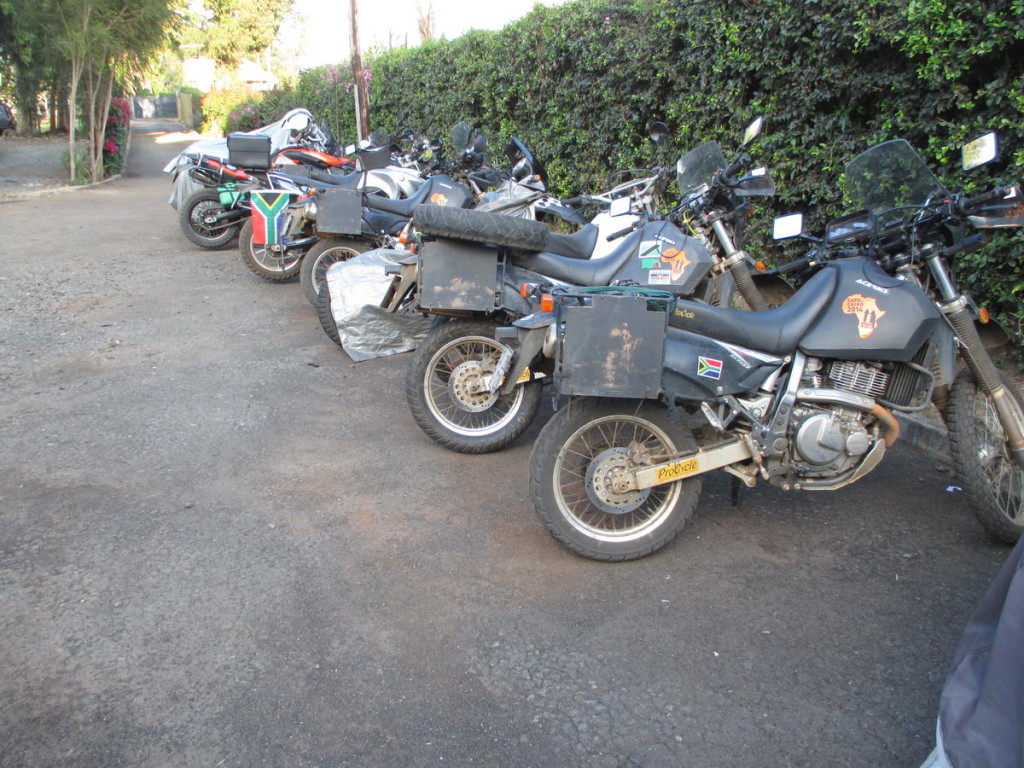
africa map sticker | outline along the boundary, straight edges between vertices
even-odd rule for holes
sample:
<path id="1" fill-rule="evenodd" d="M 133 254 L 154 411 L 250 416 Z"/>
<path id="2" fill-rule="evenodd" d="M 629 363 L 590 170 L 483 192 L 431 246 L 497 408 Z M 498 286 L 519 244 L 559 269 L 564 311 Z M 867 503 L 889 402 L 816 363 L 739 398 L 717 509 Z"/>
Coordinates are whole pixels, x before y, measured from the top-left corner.
<path id="1" fill-rule="evenodd" d="M 717 380 L 720 379 L 723 364 L 721 360 L 711 359 L 713 358 L 698 357 L 698 366 L 697 375 Z"/>
<path id="2" fill-rule="evenodd" d="M 870 337 L 877 328 L 880 320 L 887 313 L 878 306 L 876 298 L 866 297 L 860 294 L 854 294 L 845 298 L 842 304 L 842 311 L 846 314 L 851 314 L 857 316 L 859 336 L 863 339 Z"/>
<path id="3" fill-rule="evenodd" d="M 669 275 L 669 281 L 662 281 L 659 274 L 658 284 L 667 284 L 680 279 L 691 262 L 684 250 L 675 247 L 671 242 L 660 239 L 642 241 L 638 255 L 642 263 L 642 268 L 665 270 Z"/>

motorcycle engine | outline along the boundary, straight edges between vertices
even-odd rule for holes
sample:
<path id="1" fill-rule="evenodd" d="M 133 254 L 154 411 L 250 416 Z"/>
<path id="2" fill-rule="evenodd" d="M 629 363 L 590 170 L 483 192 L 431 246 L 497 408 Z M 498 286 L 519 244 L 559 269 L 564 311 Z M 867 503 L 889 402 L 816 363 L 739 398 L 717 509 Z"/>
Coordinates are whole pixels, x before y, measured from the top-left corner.
<path id="1" fill-rule="evenodd" d="M 845 472 L 855 466 L 871 447 L 873 439 L 863 424 L 861 413 L 835 406 L 819 406 L 800 404 L 793 410 L 791 441 L 793 452 L 793 468 L 801 475 L 807 477 L 830 477 Z"/>

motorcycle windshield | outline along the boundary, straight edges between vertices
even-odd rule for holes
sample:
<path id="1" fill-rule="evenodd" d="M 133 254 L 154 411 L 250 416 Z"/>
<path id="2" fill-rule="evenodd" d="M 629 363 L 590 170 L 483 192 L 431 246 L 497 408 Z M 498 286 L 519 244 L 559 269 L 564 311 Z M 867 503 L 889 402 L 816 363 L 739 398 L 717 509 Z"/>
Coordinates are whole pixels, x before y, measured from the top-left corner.
<path id="1" fill-rule="evenodd" d="M 869 149 L 859 155 L 848 164 L 845 171 L 844 192 L 853 206 L 878 213 L 906 206 L 921 206 L 931 197 L 946 195 L 948 191 L 929 169 L 922 159 L 906 140 L 899 139 L 885 142 Z"/>
<path id="2" fill-rule="evenodd" d="M 467 121 L 462 121 L 454 126 L 451 132 L 451 143 L 453 148 L 458 151 L 462 151 L 469 148 L 472 129 L 472 126 Z"/>
<path id="3" fill-rule="evenodd" d="M 680 193 L 684 195 L 694 187 L 710 182 L 714 174 L 726 166 L 726 161 L 717 141 L 710 141 L 681 156 L 676 164 L 677 176 L 677 182 Z"/>

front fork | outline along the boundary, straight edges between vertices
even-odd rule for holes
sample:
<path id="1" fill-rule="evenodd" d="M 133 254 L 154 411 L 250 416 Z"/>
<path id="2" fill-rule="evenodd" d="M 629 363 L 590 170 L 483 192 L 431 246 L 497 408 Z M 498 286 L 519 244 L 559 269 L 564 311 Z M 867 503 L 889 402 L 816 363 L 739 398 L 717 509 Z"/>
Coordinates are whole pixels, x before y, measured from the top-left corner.
<path id="1" fill-rule="evenodd" d="M 725 257 L 719 264 L 715 265 L 714 270 L 722 275 L 726 270 L 732 274 L 737 289 L 752 311 L 758 312 L 767 311 L 770 307 L 767 301 L 755 284 L 749 269 L 748 256 L 746 252 L 737 248 L 726 225 L 715 211 L 710 218 L 710 223 L 724 251 Z"/>
<path id="2" fill-rule="evenodd" d="M 1019 467 L 1024 468 L 1024 417 L 1016 400 L 1003 384 L 1000 376 L 980 337 L 966 297 L 957 290 L 937 253 L 925 256 L 942 298 L 939 307 L 949 321 L 961 343 L 963 356 L 978 385 L 990 396 L 1002 427 L 1012 456 Z"/>
<path id="3" fill-rule="evenodd" d="M 496 329 L 495 339 L 506 346 L 507 351 L 500 359 L 496 370 L 490 379 L 489 388 L 492 393 L 509 394 L 526 372 L 534 358 L 541 353 L 549 357 L 553 355 L 554 345 L 554 334 L 557 329 L 557 315 L 552 312 L 538 312 L 519 319 L 511 327 L 500 327 Z"/>
<path id="4" fill-rule="evenodd" d="M 392 280 L 381 302 L 380 306 L 390 313 L 397 312 L 404 304 L 407 297 L 415 288 L 418 282 L 419 257 L 411 256 L 395 265 L 386 267 L 385 273 L 392 276 Z"/>

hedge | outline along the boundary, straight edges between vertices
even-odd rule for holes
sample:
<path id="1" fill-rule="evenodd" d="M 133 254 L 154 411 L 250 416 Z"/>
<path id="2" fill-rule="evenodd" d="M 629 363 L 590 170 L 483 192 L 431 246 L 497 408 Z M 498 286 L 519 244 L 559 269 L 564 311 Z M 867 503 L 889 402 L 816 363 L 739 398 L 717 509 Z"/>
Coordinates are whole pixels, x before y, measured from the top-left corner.
<path id="1" fill-rule="evenodd" d="M 604 187 L 611 171 L 668 160 L 704 141 L 716 138 L 731 152 L 745 123 L 762 113 L 769 130 L 752 153 L 770 169 L 780 192 L 754 220 L 754 231 L 767 231 L 767 221 L 776 214 L 803 210 L 815 227 L 844 210 L 840 190 L 842 168 L 855 154 L 882 140 L 906 137 L 947 184 L 971 190 L 1019 179 L 1024 153 L 1024 0 L 992 0 L 983 4 L 954 0 L 578 0 L 555 8 L 536 7 L 530 14 L 498 31 L 475 31 L 456 39 L 385 52 L 370 58 L 370 102 L 373 127 L 411 126 L 441 135 L 462 118 L 477 123 L 497 148 L 516 134 L 546 163 L 557 194 L 569 195 Z M 970 256 L 965 282 L 1018 335 L 1024 324 L 1019 294 L 1024 288 L 1024 236 L 1000 234 L 993 245 Z M 354 139 L 351 94 L 346 89 L 345 67 L 305 72 L 294 89 L 273 96 L 275 108 L 303 105 L 329 120 L 342 141 Z M 959 146 L 988 129 L 1000 132 L 1001 160 L 965 176 L 957 168 Z M 646 138 L 646 126 L 652 119 L 667 122 L 674 139 L 660 157 Z M 762 235 L 749 243 L 769 256 L 780 251 Z"/>

